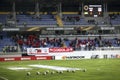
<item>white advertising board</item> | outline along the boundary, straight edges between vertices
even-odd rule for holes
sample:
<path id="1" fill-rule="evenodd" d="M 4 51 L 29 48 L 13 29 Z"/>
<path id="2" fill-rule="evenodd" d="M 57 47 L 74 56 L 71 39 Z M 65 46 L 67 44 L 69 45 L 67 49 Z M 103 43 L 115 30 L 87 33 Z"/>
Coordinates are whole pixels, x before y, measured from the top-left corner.
<path id="1" fill-rule="evenodd" d="M 41 55 L 50 56 L 54 56 L 55 58 L 55 60 L 62 60 L 77 59 L 91 59 L 92 57 L 95 58 L 115 58 L 117 55 L 120 56 L 120 50 L 102 50 L 88 51 L 73 51 L 73 49 L 71 48 L 29 48 L 27 49 L 27 53 L 28 55 L 43 56 Z"/>
<path id="2" fill-rule="evenodd" d="M 37 55 L 44 54 L 48 54 L 49 53 L 49 49 L 47 48 L 27 48 L 27 54 L 30 55 Z"/>
<path id="3" fill-rule="evenodd" d="M 117 56 L 115 55 L 120 55 L 120 50 L 116 50 L 110 51 L 106 50 L 108 51 L 75 51 L 71 53 L 64 53 L 60 54 L 58 53 L 54 53 L 55 59 L 56 60 L 64 60 L 77 59 L 91 59 L 92 57 L 96 58 L 94 57 L 101 58 L 105 58 L 106 55 L 106 58 L 113 58 Z"/>

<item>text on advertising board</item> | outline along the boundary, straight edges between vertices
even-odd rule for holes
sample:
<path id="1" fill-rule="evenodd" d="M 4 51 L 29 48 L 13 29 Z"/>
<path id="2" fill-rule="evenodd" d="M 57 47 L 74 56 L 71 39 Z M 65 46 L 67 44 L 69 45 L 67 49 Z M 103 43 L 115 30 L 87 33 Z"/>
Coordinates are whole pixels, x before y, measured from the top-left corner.
<path id="1" fill-rule="evenodd" d="M 27 48 L 27 54 L 29 55 L 42 54 L 48 54 L 49 53 L 48 49 L 49 50 L 48 48 Z"/>
<path id="2" fill-rule="evenodd" d="M 49 48 L 49 51 L 50 53 L 55 52 L 53 53 L 58 52 L 73 52 L 73 48 L 69 47 L 71 48 Z"/>

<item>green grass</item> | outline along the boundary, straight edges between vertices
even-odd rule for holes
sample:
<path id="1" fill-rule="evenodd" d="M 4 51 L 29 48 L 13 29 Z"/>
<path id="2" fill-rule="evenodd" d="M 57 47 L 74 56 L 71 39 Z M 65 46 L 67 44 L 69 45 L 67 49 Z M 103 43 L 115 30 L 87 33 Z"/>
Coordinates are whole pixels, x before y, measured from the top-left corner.
<path id="1" fill-rule="evenodd" d="M 3 77 L 8 79 L 9 80 L 120 80 L 120 59 L 93 59 L 89 60 L 46 60 L 30 61 L 21 61 L 5 62 L 0 62 L 0 77 Z M 49 73 L 50 74 L 44 75 L 36 75 L 36 71 L 43 72 L 47 70 L 45 69 L 35 68 L 31 70 L 23 70 L 17 71 L 6 69 L 9 67 L 29 67 L 28 65 L 31 64 L 37 64 L 48 65 L 59 66 L 75 68 L 84 68 L 88 70 L 86 72 L 78 71 L 74 72 L 76 73 L 69 72 L 65 72 L 62 74 L 57 73 L 53 74 L 53 75 Z M 31 72 L 32 75 L 28 76 L 26 74 L 28 71 Z M 0 78 L 0 80 L 4 80 L 2 79 Z M 52 71 L 51 69 L 50 71 Z"/>

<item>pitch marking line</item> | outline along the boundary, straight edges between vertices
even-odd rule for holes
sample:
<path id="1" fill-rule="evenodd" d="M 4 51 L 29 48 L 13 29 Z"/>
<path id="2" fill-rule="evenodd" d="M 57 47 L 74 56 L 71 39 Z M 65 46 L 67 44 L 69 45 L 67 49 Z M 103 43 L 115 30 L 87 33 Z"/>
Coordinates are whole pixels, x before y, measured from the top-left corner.
<path id="1" fill-rule="evenodd" d="M 0 76 L 0 79 L 7 80 L 9 80 L 7 78 Z"/>
<path id="2" fill-rule="evenodd" d="M 79 68 L 75 68 L 63 67 L 55 66 L 43 65 L 28 65 L 32 67 L 43 68 L 55 70 L 59 71 L 58 70 L 62 71 L 73 70 L 83 70 Z"/>
<path id="3" fill-rule="evenodd" d="M 10 67 L 7 69 L 14 70 L 31 70 L 32 68 L 20 67 Z"/>

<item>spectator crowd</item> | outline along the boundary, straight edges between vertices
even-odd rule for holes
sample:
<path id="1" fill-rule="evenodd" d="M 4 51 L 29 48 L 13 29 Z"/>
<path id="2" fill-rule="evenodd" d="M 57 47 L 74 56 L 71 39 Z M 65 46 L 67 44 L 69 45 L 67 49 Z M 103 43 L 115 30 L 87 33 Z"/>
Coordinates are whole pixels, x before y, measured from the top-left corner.
<path id="1" fill-rule="evenodd" d="M 97 37 L 93 39 L 89 39 L 91 38 L 89 37 L 85 39 L 83 39 L 79 37 L 74 39 L 64 38 L 49 38 L 51 37 L 42 38 L 38 35 L 34 34 L 22 35 L 15 34 L 17 35 L 11 36 L 11 40 L 16 44 L 18 45 L 13 46 L 9 45 L 5 46 L 4 45 L 3 52 L 15 52 L 22 51 L 26 51 L 28 47 L 29 49 L 30 47 L 35 48 L 39 48 L 43 47 L 41 48 L 50 47 L 71 47 L 75 50 L 96 50 L 96 47 L 120 47 L 120 39 L 117 38 L 113 39 L 105 39 L 100 36 Z M 17 49 L 19 48 L 20 50 Z"/>
<path id="2" fill-rule="evenodd" d="M 29 34 L 31 35 L 16 35 L 12 37 L 12 40 L 17 43 L 20 47 L 21 51 L 26 51 L 27 48 L 30 47 L 36 48 L 45 47 L 43 48 L 48 47 L 71 47 L 75 50 L 95 50 L 97 46 L 98 47 L 120 47 L 120 39 L 117 38 L 113 39 L 105 39 L 100 36 L 93 39 L 90 39 L 88 36 L 88 39 L 83 39 L 77 38 L 73 39 L 65 38 L 50 38 L 48 37 L 44 38 L 40 38 L 39 35 L 33 34 Z"/>

